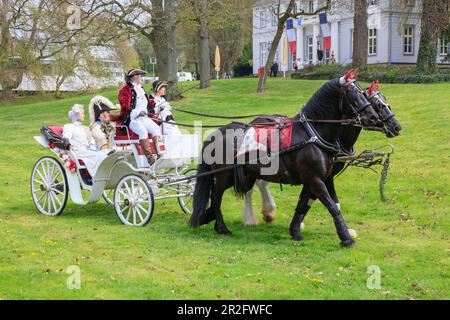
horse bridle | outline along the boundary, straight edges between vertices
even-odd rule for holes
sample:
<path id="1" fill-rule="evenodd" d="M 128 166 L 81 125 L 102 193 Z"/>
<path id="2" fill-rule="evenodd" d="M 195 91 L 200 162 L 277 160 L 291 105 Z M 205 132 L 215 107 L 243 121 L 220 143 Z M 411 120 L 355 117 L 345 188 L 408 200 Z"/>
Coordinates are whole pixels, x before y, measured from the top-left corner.
<path id="1" fill-rule="evenodd" d="M 388 122 L 391 119 L 395 117 L 395 115 L 392 111 L 391 107 L 390 106 L 383 98 L 384 98 L 378 90 L 377 92 L 376 92 L 367 98 L 369 101 L 373 99 L 376 99 L 379 104 L 381 104 L 381 107 L 385 109 L 387 111 L 388 115 L 385 119 L 383 115 L 384 114 L 379 114 L 380 118 L 383 122 L 384 123 Z"/>
<path id="2" fill-rule="evenodd" d="M 362 106 L 355 105 L 353 102 L 351 102 L 345 89 L 346 87 L 353 86 L 360 95 L 365 98 L 364 92 L 359 86 L 356 82 L 351 82 L 348 84 L 344 85 L 344 87 L 340 89 L 342 93 L 341 98 L 341 111 L 343 111 L 343 101 L 344 97 L 347 103 L 350 107 L 354 117 L 358 125 L 361 125 L 361 113 L 366 109 L 372 105 L 369 101 L 365 104 Z"/>

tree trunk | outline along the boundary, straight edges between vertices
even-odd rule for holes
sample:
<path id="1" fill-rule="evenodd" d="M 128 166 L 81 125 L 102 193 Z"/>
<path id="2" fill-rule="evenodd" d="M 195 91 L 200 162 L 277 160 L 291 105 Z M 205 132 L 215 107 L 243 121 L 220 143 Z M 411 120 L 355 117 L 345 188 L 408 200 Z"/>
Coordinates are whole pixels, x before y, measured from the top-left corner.
<path id="1" fill-rule="evenodd" d="M 267 61 L 265 66 L 264 69 L 263 75 L 260 77 L 257 90 L 257 93 L 264 93 L 265 91 L 265 86 L 268 72 L 271 70 L 271 66 L 273 65 L 276 52 L 281 38 L 284 30 L 284 21 L 283 24 L 280 29 L 280 25 L 279 24 L 278 29 L 270 50 L 269 53 Z"/>
<path id="2" fill-rule="evenodd" d="M 208 5 L 207 0 L 201 0 L 199 10 L 200 12 L 198 33 L 199 45 L 199 60 L 200 85 L 201 89 L 209 88 L 211 86 L 210 77 L 211 70 L 210 55 L 209 39 L 208 16 Z"/>
<path id="3" fill-rule="evenodd" d="M 274 62 L 275 55 L 281 38 L 284 31 L 285 24 L 289 16 L 287 15 L 291 14 L 296 0 L 290 0 L 289 4 L 284 15 L 279 18 L 276 36 L 273 41 L 269 53 L 267 61 L 265 65 L 263 75 L 260 77 L 257 90 L 257 93 L 265 93 L 265 87 L 267 78 L 267 74 L 271 67 Z M 280 14 L 278 11 L 278 17 Z"/>
<path id="4" fill-rule="evenodd" d="M 368 46 L 368 28 L 367 23 L 368 17 L 368 13 L 367 9 L 368 5 L 368 0 L 354 0 L 354 14 L 355 12 L 354 21 L 353 44 L 353 61 L 352 63 L 353 67 L 361 69 L 361 70 L 367 68 Z"/>
<path id="5" fill-rule="evenodd" d="M 150 40 L 153 46 L 157 60 L 158 75 L 161 80 L 169 81 L 169 88 L 167 96 L 168 100 L 176 99 L 180 94 L 177 84 L 177 64 L 176 41 L 176 37 L 175 33 L 176 29 L 176 0 L 156 0 L 152 1 L 155 14 L 152 17 L 152 22 L 154 27 L 150 35 Z"/>
<path id="6" fill-rule="evenodd" d="M 421 35 L 417 66 L 418 71 L 432 73 L 437 73 L 437 46 L 438 40 L 448 23 L 448 13 L 449 5 L 448 1 L 438 0 L 423 0 L 421 26 Z"/>
<path id="7" fill-rule="evenodd" d="M 207 27 L 200 27 L 199 30 L 199 70 L 201 82 L 200 83 L 200 88 L 202 89 L 209 88 L 211 85 L 210 79 L 211 67 L 210 59 L 209 36 L 209 31 Z"/>

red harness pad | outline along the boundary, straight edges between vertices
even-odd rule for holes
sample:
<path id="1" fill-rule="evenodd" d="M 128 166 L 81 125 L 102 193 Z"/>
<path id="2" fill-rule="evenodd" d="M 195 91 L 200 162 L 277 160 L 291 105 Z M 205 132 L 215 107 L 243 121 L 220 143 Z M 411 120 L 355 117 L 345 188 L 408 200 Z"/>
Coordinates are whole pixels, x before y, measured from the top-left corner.
<path id="1" fill-rule="evenodd" d="M 255 132 L 255 140 L 259 143 L 268 147 L 269 151 L 273 151 L 276 150 L 277 139 L 281 139 L 280 147 L 280 151 L 287 149 L 292 146 L 292 139 L 293 123 L 290 119 L 286 118 L 276 118 L 275 121 L 283 125 L 282 129 L 278 131 L 278 124 L 274 124 L 266 125 L 263 124 L 254 126 Z"/>

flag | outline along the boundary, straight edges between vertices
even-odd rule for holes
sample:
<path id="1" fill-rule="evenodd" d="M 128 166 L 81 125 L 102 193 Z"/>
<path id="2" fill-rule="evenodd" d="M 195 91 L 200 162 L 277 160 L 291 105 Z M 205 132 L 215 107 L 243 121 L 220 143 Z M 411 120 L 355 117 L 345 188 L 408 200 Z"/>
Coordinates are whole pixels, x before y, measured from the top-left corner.
<path id="1" fill-rule="evenodd" d="M 296 53 L 297 45 L 297 40 L 296 31 L 294 28 L 294 20 L 295 19 L 291 18 L 287 20 L 287 37 L 290 47 L 290 49 L 291 53 L 295 54 Z"/>
<path id="2" fill-rule="evenodd" d="M 302 26 L 302 17 L 298 17 L 298 21 L 297 26 L 300 27 Z"/>
<path id="3" fill-rule="evenodd" d="M 319 16 L 323 37 L 324 45 L 324 50 L 330 50 L 331 48 L 331 32 L 330 27 L 327 20 L 327 16 L 326 13 L 320 13 Z"/>

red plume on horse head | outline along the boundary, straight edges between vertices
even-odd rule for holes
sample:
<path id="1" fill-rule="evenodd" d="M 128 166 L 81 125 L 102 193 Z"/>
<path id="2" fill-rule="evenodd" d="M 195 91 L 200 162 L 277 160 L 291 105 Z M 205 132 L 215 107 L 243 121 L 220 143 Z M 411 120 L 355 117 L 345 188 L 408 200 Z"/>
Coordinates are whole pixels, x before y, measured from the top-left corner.
<path id="1" fill-rule="evenodd" d="M 344 74 L 343 80 L 346 82 L 344 83 L 348 83 L 356 81 L 359 73 L 359 69 L 353 69 L 353 68 L 349 70 L 345 76 Z"/>
<path id="2" fill-rule="evenodd" d="M 371 86 L 369 87 L 367 91 L 369 95 L 373 95 L 375 93 L 379 91 L 379 82 L 377 79 L 377 82 L 372 82 Z"/>

